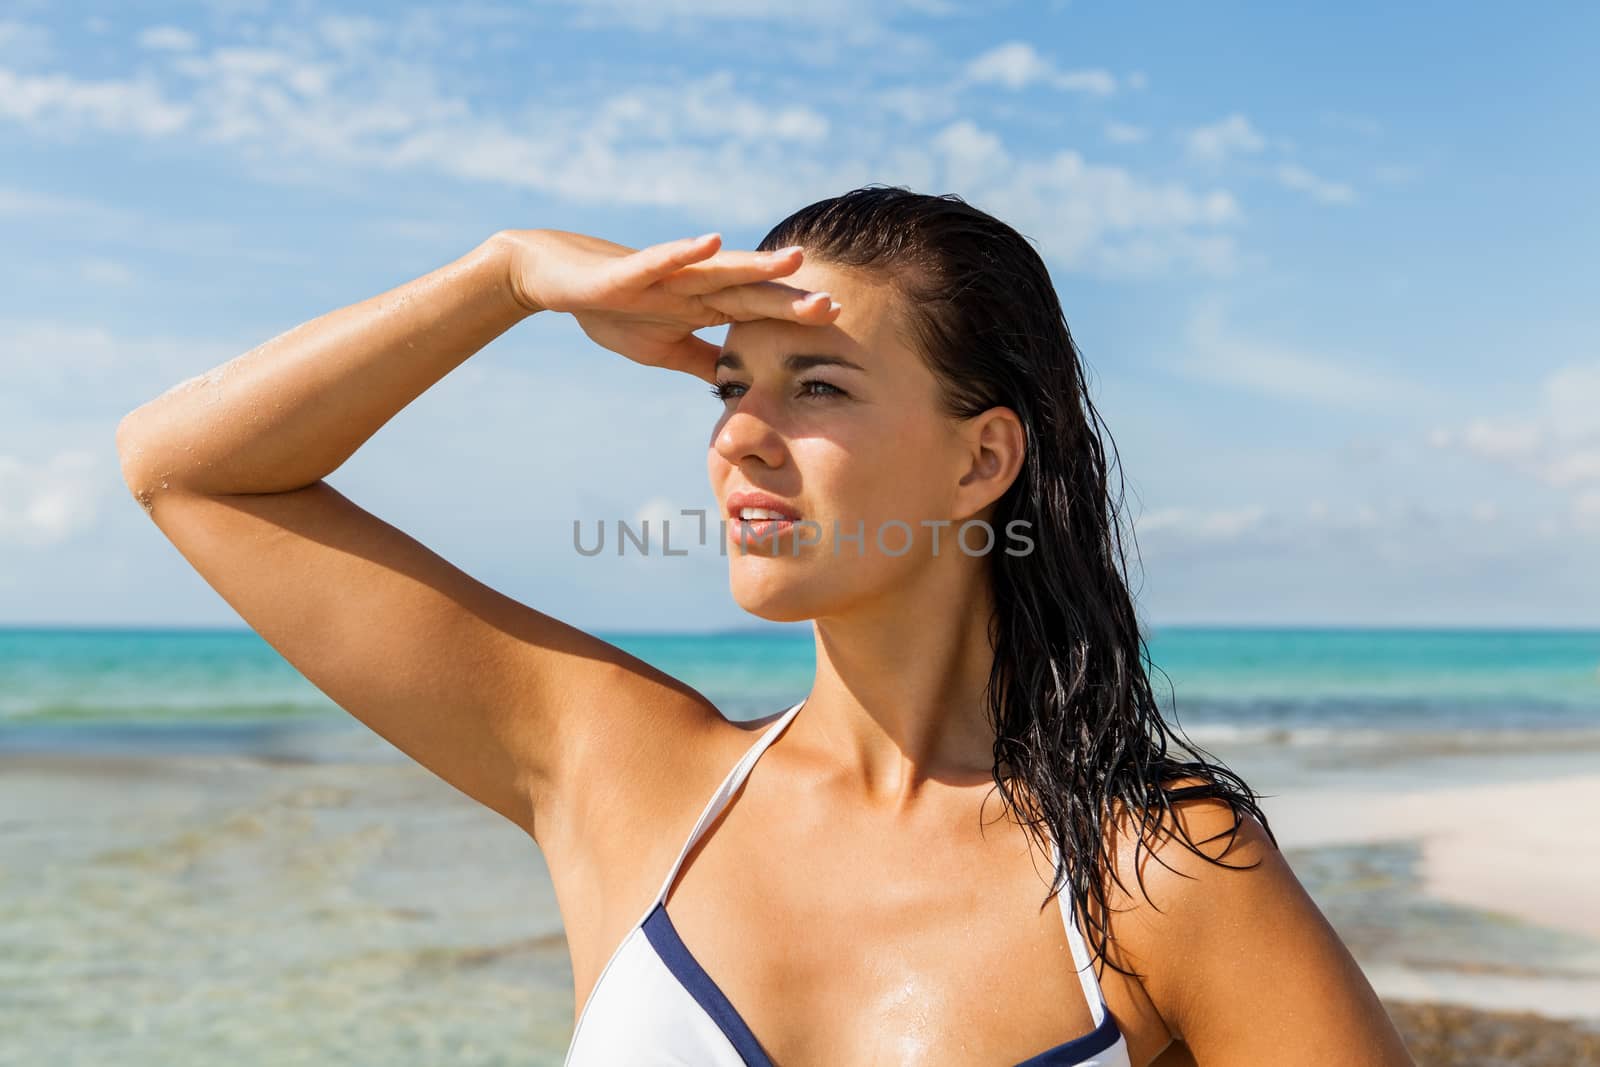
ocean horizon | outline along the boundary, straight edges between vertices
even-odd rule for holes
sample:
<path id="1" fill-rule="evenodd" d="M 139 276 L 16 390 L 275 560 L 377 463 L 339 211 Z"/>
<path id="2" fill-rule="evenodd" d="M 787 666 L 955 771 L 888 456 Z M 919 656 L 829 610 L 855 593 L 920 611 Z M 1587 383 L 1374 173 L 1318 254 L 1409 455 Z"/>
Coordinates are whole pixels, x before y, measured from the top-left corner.
<path id="1" fill-rule="evenodd" d="M 1600 745 L 1600 630 L 1559 628 L 1167 626 L 1147 626 L 1147 670 L 1162 713 L 1198 743 L 1375 747 L 1401 737 L 1461 746 L 1512 746 L 1519 740 Z M 0 626 L 0 750 L 253 746 L 264 735 L 292 727 L 322 732 L 356 722 L 248 627 Z M 809 623 L 696 632 L 597 631 L 597 635 L 695 688 L 734 720 L 753 718 L 785 708 L 808 693 L 816 665 Z"/>

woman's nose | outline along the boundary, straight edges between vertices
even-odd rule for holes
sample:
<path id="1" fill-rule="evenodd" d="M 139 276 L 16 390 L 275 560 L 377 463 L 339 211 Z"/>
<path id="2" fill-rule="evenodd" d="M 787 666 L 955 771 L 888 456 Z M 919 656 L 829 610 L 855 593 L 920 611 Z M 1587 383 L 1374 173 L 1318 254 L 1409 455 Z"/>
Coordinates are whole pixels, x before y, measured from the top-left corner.
<path id="1" fill-rule="evenodd" d="M 781 464 L 784 451 L 783 439 L 774 425 L 755 408 L 745 406 L 748 395 L 740 400 L 739 407 L 722 420 L 714 433 L 713 446 L 722 458 L 731 465 L 739 465 L 749 459 L 757 459 L 772 468 Z"/>

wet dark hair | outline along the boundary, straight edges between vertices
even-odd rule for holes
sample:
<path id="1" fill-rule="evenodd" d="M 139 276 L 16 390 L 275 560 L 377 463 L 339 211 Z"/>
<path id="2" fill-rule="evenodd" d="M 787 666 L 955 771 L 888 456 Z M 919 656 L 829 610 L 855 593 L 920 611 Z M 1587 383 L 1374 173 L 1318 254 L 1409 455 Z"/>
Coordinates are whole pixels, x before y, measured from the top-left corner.
<path id="1" fill-rule="evenodd" d="M 1119 518 L 1124 492 L 1118 461 L 1118 496 L 1110 496 L 1102 420 L 1088 395 L 1083 364 L 1044 261 L 1018 231 L 954 195 L 922 195 L 901 187 L 870 185 L 807 206 L 785 218 L 760 241 L 759 251 L 802 244 L 810 262 L 857 272 L 893 286 L 902 298 L 901 330 L 939 381 L 946 414 L 967 419 L 999 405 L 1013 410 L 1024 428 L 1026 453 L 1016 479 L 995 504 L 991 527 L 1004 530 L 1012 520 L 1026 520 L 1034 549 L 1026 554 L 988 552 L 995 609 L 989 628 L 996 655 L 984 697 L 995 734 L 993 776 L 1004 806 L 1048 854 L 1049 835 L 1061 845 L 1046 903 L 1066 886 L 1095 954 L 1125 974 L 1109 953 L 1107 874 L 1120 885 L 1106 831 L 1112 820 L 1131 816 L 1138 833 L 1132 863 L 1143 892 L 1142 848 L 1159 835 L 1175 837 L 1213 864 L 1233 866 L 1200 850 L 1173 809 L 1175 803 L 1208 798 L 1226 803 L 1234 816 L 1228 845 L 1248 814 L 1276 841 L 1250 787 L 1162 716 L 1145 665 L 1153 666 L 1130 594 Z"/>

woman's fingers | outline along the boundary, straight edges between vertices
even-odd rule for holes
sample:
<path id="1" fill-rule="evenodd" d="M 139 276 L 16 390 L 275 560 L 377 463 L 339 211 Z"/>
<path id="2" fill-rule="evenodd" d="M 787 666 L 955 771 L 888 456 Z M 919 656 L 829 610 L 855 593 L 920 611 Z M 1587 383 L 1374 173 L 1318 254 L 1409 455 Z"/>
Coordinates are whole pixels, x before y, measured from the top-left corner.
<path id="1" fill-rule="evenodd" d="M 692 334 L 673 347 L 670 368 L 694 375 L 709 384 L 714 384 L 716 380 L 715 364 L 721 352 L 721 347 Z"/>
<path id="2" fill-rule="evenodd" d="M 840 306 L 825 292 L 810 292 L 776 282 L 758 282 L 729 287 L 703 296 L 702 301 L 706 306 L 729 316 L 736 321 L 747 321 L 760 318 L 783 319 L 809 325 L 825 325 L 835 320 Z"/>
<path id="3" fill-rule="evenodd" d="M 645 287 L 687 266 L 715 255 L 720 247 L 721 235 L 713 233 L 697 237 L 668 242 L 643 249 L 619 261 L 630 286 Z"/>
<path id="4" fill-rule="evenodd" d="M 803 254 L 798 245 L 774 252 L 720 251 L 705 261 L 687 265 L 659 282 L 663 291 L 680 296 L 704 295 L 728 287 L 773 279 L 792 273 L 803 262 Z"/>

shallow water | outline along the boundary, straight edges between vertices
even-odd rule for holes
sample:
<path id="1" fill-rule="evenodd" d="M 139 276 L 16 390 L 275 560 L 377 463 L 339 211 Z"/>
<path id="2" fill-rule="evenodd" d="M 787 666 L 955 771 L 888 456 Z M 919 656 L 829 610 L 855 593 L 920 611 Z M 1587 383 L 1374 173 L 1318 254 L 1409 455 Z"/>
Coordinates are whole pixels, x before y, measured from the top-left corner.
<path id="1" fill-rule="evenodd" d="M 353 761 L 323 750 L 321 763 L 287 759 L 281 738 L 263 760 L 251 755 L 29 754 L 0 757 L 0 1035 L 0 1062 L 146 1065 L 227 1062 L 237 1064 L 557 1064 L 564 1052 L 572 1020 L 571 972 L 549 878 L 538 851 L 521 831 L 385 748 L 385 743 L 355 726 L 340 742 Z M 1419 897 L 1413 843 L 1291 851 L 1290 861 L 1374 980 L 1452 981 L 1600 980 L 1600 952 L 1542 928 Z M 298 743 L 314 751 L 335 734 L 314 728 Z"/>
<path id="2" fill-rule="evenodd" d="M 571 972 L 548 875 L 536 847 L 517 829 L 429 775 L 333 706 L 252 633 L 0 631 L 0 1064 L 84 1064 L 559 1064 L 572 1023 Z M 1508 778 L 1593 766 L 1600 741 L 1600 704 L 1591 670 L 1597 635 L 1325 637 L 1198 633 L 1156 644 L 1158 658 L 1179 685 L 1185 724 L 1262 792 Z M 1291 862 L 1382 993 L 1492 1004 L 1510 994 L 1600 990 L 1600 948 L 1531 924 L 1431 900 L 1419 894 L 1414 841 L 1293 851 Z M 615 637 L 618 643 L 693 684 L 736 718 L 770 714 L 804 695 L 812 668 L 810 639 L 791 636 L 660 637 Z M 1464 680 L 1451 672 L 1476 659 L 1488 664 Z"/>
<path id="3" fill-rule="evenodd" d="M 4 860 L 0 870 L 0 1030 L 1 1060 L 70 1064 L 287 1063 L 499 1064 L 558 1063 L 571 1025 L 571 974 L 548 876 L 537 851 L 520 830 L 409 765 L 292 765 L 205 757 L 7 761 L 0 776 Z"/>

